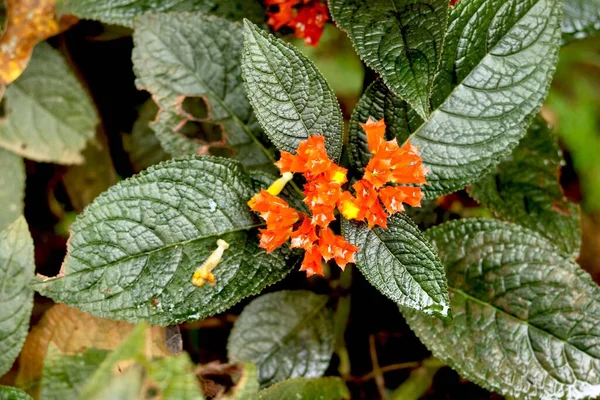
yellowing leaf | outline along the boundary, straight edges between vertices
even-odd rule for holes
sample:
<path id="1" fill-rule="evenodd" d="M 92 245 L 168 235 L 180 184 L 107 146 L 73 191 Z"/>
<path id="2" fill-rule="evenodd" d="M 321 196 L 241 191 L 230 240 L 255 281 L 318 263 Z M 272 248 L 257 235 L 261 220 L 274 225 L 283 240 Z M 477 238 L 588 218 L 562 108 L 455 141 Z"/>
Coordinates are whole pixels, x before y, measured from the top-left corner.
<path id="1" fill-rule="evenodd" d="M 133 329 L 134 325 L 124 322 L 100 319 L 63 304 L 58 304 L 46 312 L 40 321 L 31 331 L 25 343 L 19 359 L 20 366 L 17 377 L 17 384 L 28 389 L 29 394 L 35 395 L 38 390 L 44 362 L 49 344 L 65 355 L 72 355 L 83 353 L 86 349 L 91 348 L 102 350 L 112 350 L 118 347 L 122 341 Z M 165 356 L 170 354 L 166 347 L 166 328 L 154 327 L 152 331 L 152 340 L 151 355 L 158 356 Z"/>

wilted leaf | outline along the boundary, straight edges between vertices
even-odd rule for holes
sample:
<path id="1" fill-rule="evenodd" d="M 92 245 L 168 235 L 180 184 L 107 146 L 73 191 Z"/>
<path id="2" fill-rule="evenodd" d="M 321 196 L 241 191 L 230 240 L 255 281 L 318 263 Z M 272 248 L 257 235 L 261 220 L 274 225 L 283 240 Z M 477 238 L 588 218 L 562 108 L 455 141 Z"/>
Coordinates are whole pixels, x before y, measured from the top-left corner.
<path id="1" fill-rule="evenodd" d="M 69 27 L 75 21 L 71 19 L 56 21 L 54 12 L 55 0 L 5 0 L 7 11 L 6 27 L 0 40 L 0 85 L 12 83 L 20 76 L 30 59 L 34 48 L 38 43 L 52 36 Z"/>
<path id="2" fill-rule="evenodd" d="M 272 155 L 259 141 L 260 129 L 245 93 L 241 75 L 240 64 L 242 53 L 242 34 L 240 25 L 221 19 L 201 14 L 183 13 L 170 13 L 142 16 L 136 22 L 133 57 L 137 86 L 150 92 L 160 108 L 156 122 L 152 125 L 164 149 L 175 156 L 198 154 L 204 155 L 213 154 L 220 149 L 247 165 L 260 165 L 270 162 Z"/>
<path id="3" fill-rule="evenodd" d="M 559 183 L 560 168 L 563 162 L 555 135 L 542 119 L 538 118 L 530 128 L 527 135 L 508 159 L 499 164 L 496 170 L 471 186 L 469 192 L 476 200 L 499 217 L 524 226 L 537 232 L 556 244 L 560 250 L 577 258 L 581 244 L 581 233 L 579 217 L 579 208 L 566 200 Z"/>
<path id="4" fill-rule="evenodd" d="M 32 398 L 26 393 L 16 388 L 12 387 L 4 386 L 0 386 L 0 399 L 5 400 L 32 400 Z"/>
<path id="5" fill-rule="evenodd" d="M 277 148 L 290 152 L 295 152 L 300 142 L 315 134 L 324 134 L 326 141 L 327 152 L 335 162 L 341 157 L 343 128 L 341 111 L 334 93 L 320 73 L 309 59 L 292 46 L 259 29 L 249 22 L 245 20 L 244 45 L 244 53 L 242 61 L 242 70 L 248 96 L 258 119 L 266 133 Z"/>
<path id="6" fill-rule="evenodd" d="M 329 0 L 332 17 L 341 29 L 347 32 L 356 47 L 357 51 L 365 63 L 381 74 L 383 79 L 393 92 L 409 103 L 422 118 L 426 118 L 430 109 L 429 100 L 435 76 L 440 63 L 448 17 L 448 0 Z"/>
<path id="7" fill-rule="evenodd" d="M 23 213 L 25 184 L 25 167 L 22 159 L 11 152 L 0 149 L 0 205 L 0 230 L 4 229 L 20 215 Z"/>
<path id="8" fill-rule="evenodd" d="M 11 368 L 21 349 L 27 335 L 33 302 L 33 291 L 28 287 L 28 283 L 35 273 L 33 242 L 24 217 L 20 217 L 0 232 L 0 377 Z"/>
<path id="9" fill-rule="evenodd" d="M 76 78 L 61 55 L 47 44 L 43 43 L 36 47 L 31 61 L 23 75 L 6 89 L 5 97 L 6 117 L 0 121 L 0 146 L 25 157 L 38 161 L 66 164 L 81 163 L 83 159 L 80 152 L 95 134 L 98 117 L 90 98 Z"/>
<path id="10" fill-rule="evenodd" d="M 438 250 L 441 260 L 445 264 L 454 320 L 444 322 L 407 309 L 403 312 L 413 330 L 434 355 L 455 369 L 464 377 L 490 390 L 521 399 L 574 399 L 595 398 L 600 392 L 600 289 L 580 267 L 552 243 L 535 232 L 514 224 L 490 219 L 467 219 L 445 224 L 427 231 L 427 236 Z"/>
<path id="11" fill-rule="evenodd" d="M 427 196 L 431 198 L 457 190 L 480 178 L 510 153 L 524 135 L 527 127 L 546 96 L 556 63 L 560 39 L 560 25 L 561 5 L 558 0 L 524 0 L 520 1 L 490 0 L 459 1 L 452 9 L 446 36 L 441 68 L 436 78 L 432 100 L 433 111 L 426 122 L 415 128 L 410 113 L 408 123 L 396 118 L 392 124 L 399 124 L 398 128 L 388 125 L 390 133 L 400 136 L 408 125 L 410 142 L 417 147 L 424 162 L 431 170 L 426 179 L 431 185 L 423 187 Z M 355 112 L 357 116 L 371 115 L 376 118 L 382 118 L 396 113 L 404 107 L 379 85 L 376 91 L 373 85 L 360 103 L 361 110 Z M 352 145 L 360 147 L 360 143 Z"/>
<path id="12" fill-rule="evenodd" d="M 27 387 L 29 392 L 35 395 L 39 389 L 39 382 L 42 376 L 43 364 L 49 347 L 51 344 L 62 357 L 74 356 L 84 353 L 87 349 L 106 350 L 112 350 L 119 346 L 124 338 L 131 332 L 134 326 L 128 323 L 100 319 L 63 304 L 59 304 L 54 306 L 46 312 L 38 324 L 34 326 L 26 341 L 19 358 L 19 369 L 17 379 L 17 384 L 22 387 Z M 156 356 L 169 354 L 165 346 L 165 328 L 154 327 L 152 331 L 153 342 L 151 352 Z M 87 359 L 87 355 L 79 356 Z"/>
<path id="13" fill-rule="evenodd" d="M 423 236 L 416 225 L 403 212 L 388 218 L 388 229 L 379 228 L 369 229 L 366 224 L 342 220 L 342 231 L 345 238 L 360 249 L 355 255 L 357 267 L 365 276 L 370 283 L 386 296 L 399 305 L 442 318 L 450 318 L 449 302 L 444 269 L 431 245 Z"/>
<path id="14" fill-rule="evenodd" d="M 67 257 L 59 277 L 43 280 L 38 278 L 32 287 L 44 295 L 76 307 L 100 317 L 133 321 L 144 320 L 156 325 L 168 325 L 183 321 L 200 319 L 224 310 L 246 297 L 283 278 L 290 271 L 282 252 L 267 253 L 258 248 L 256 222 L 246 203 L 253 196 L 252 181 L 240 164 L 232 160 L 209 157 L 189 157 L 161 163 L 132 178 L 119 183 L 97 198 L 72 225 Z M 217 247 L 217 239 L 225 240 L 230 246 L 213 272 L 217 281 L 216 285 L 194 286 L 191 281 L 193 273 Z"/>
<path id="15" fill-rule="evenodd" d="M 159 1 L 137 0 L 57 0 L 57 13 L 61 15 L 66 14 L 74 15 L 83 19 L 99 20 L 105 23 L 133 27 L 135 18 L 146 13 L 164 13 L 172 11 L 178 11 L 201 12 L 214 15 L 232 20 L 239 20 L 247 18 L 257 23 L 263 22 L 266 15 L 261 0 L 163 0 Z"/>
<path id="16" fill-rule="evenodd" d="M 259 392 L 255 400 L 277 400 L 286 399 L 309 400 L 350 400 L 350 394 L 344 382 L 339 377 L 327 377 L 323 378 L 310 379 L 300 378 L 290 379 L 276 384 Z"/>
<path id="17" fill-rule="evenodd" d="M 235 385 L 231 388 L 230 392 L 220 397 L 219 400 L 243 400 L 250 399 L 258 393 L 259 389 L 259 385 L 256 365 L 252 363 L 240 363 L 239 366 L 240 373 L 236 377 Z"/>
<path id="18" fill-rule="evenodd" d="M 587 37 L 600 34 L 600 0 L 565 0 L 564 5 L 564 15 L 562 24 L 563 40 L 566 43 L 579 39 L 583 39 Z"/>
<path id="19" fill-rule="evenodd" d="M 236 322 L 228 340 L 228 356 L 232 362 L 244 361 L 256 364 L 258 371 L 258 380 L 262 387 L 290 378 L 299 377 L 318 377 L 324 373 L 332 357 L 334 340 L 332 314 L 325 306 L 329 297 L 306 291 L 282 291 L 264 295 L 254 300 L 245 308 Z"/>

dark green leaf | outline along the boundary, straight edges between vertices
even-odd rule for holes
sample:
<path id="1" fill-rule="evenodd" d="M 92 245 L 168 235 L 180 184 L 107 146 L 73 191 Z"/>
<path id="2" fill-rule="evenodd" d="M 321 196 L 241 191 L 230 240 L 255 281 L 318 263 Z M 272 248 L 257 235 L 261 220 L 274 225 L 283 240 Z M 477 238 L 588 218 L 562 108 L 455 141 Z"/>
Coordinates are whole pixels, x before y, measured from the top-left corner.
<path id="1" fill-rule="evenodd" d="M 332 313 L 325 307 L 329 297 L 306 291 L 282 291 L 264 295 L 251 302 L 244 310 L 235 324 L 228 341 L 228 355 L 231 361 L 240 361 L 256 363 L 258 370 L 258 379 L 262 387 L 290 378 L 299 377 L 317 377 L 323 374 L 329 364 L 333 351 L 333 330 Z"/>
<path id="2" fill-rule="evenodd" d="M 566 255 L 556 249 L 555 244 L 532 231 L 514 224 L 490 219 L 467 219 L 442 225 L 428 231 L 427 236 L 438 250 L 441 260 L 445 264 L 454 320 L 445 322 L 407 309 L 403 312 L 411 327 L 434 355 L 450 365 L 464 377 L 490 390 L 496 391 L 504 395 L 522 399 L 572 399 L 595 398 L 600 392 L 600 290 L 588 274 Z"/>
<path id="3" fill-rule="evenodd" d="M 419 153 L 431 171 L 426 177 L 431 186 L 424 187 L 427 196 L 431 198 L 457 190 L 481 177 L 510 153 L 524 135 L 532 117 L 537 111 L 546 95 L 555 67 L 560 38 L 560 24 L 561 6 L 558 0 L 470 0 L 460 2 L 452 9 L 441 68 L 436 78 L 432 100 L 434 110 L 427 121 L 417 128 L 413 126 L 414 119 L 409 116 L 409 124 L 401 119 L 391 122 L 401 126 L 389 128 L 397 136 L 406 135 L 406 125 L 409 129 L 411 143 L 419 148 Z M 354 113 L 361 118 L 367 115 L 380 118 L 393 114 L 404 108 L 399 100 L 389 99 L 392 94 L 371 88 L 361 102 L 362 109 Z"/>
<path id="4" fill-rule="evenodd" d="M 342 221 L 342 231 L 345 238 L 360 249 L 355 256 L 357 267 L 365 276 L 370 283 L 391 300 L 402 306 L 414 309 L 430 315 L 446 318 L 450 318 L 449 302 L 444 269 L 431 246 L 421 233 L 416 225 L 403 212 L 388 218 L 388 229 L 377 228 L 369 229 L 366 224 L 346 221 Z"/>
<path id="5" fill-rule="evenodd" d="M 254 400 L 277 400 L 286 399 L 309 400 L 350 400 L 350 394 L 344 382 L 339 377 L 326 377 L 311 379 L 299 378 L 291 379 L 281 382 L 259 392 Z"/>
<path id="6" fill-rule="evenodd" d="M 471 186 L 469 192 L 476 200 L 499 217 L 524 226 L 537 232 L 556 244 L 564 252 L 576 258 L 581 244 L 581 234 L 578 207 L 565 199 L 558 178 L 563 161 L 555 135 L 542 119 L 538 118 L 530 128 L 527 135 L 509 158 L 498 165 L 497 170 Z"/>
<path id="7" fill-rule="evenodd" d="M 50 343 L 44 364 L 41 387 L 41 398 L 45 400 L 58 400 L 75 399 L 79 398 L 80 391 L 86 381 L 100 365 L 106 357 L 108 351 L 102 350 L 88 349 L 85 353 L 81 354 L 69 355 L 63 354 L 54 346 Z"/>
<path id="8" fill-rule="evenodd" d="M 178 11 L 201 12 L 214 15 L 232 20 L 239 20 L 247 18 L 257 23 L 263 22 L 265 18 L 265 11 L 260 0 L 56 0 L 56 7 L 58 14 L 70 14 L 82 19 L 98 20 L 105 23 L 133 27 L 135 18 L 146 13 L 165 13 L 171 11 Z"/>
<path id="9" fill-rule="evenodd" d="M 581 39 L 600 34 L 600 0 L 565 0 L 564 5 L 564 15 L 562 24 L 563 42 L 570 42 L 574 40 Z"/>
<path id="10" fill-rule="evenodd" d="M 242 80 L 240 67 L 243 41 L 240 25 L 229 21 L 196 13 L 171 13 L 154 15 L 149 14 L 137 19 L 135 28 L 133 58 L 137 86 L 150 92 L 160 108 L 156 123 L 152 125 L 164 149 L 175 156 L 196 154 L 207 155 L 218 149 L 225 148 L 237 159 L 247 165 L 261 165 L 273 160 L 272 156 L 259 141 L 260 129 L 247 98 Z"/>
<path id="11" fill-rule="evenodd" d="M 32 400 L 32 398 L 26 393 L 16 388 L 12 387 L 4 386 L 0 386 L 0 400 Z"/>
<path id="12" fill-rule="evenodd" d="M 32 58 L 23 74 L 13 83 L 7 87 L 5 95 L 6 118 L 0 121 L 0 146 L 28 158 L 38 161 L 66 164 L 82 163 L 83 159 L 80 153 L 88 141 L 94 137 L 99 120 L 91 100 L 61 55 L 46 43 L 41 43 L 35 47 Z"/>
<path id="13" fill-rule="evenodd" d="M 0 204 L 2 205 L 0 209 L 0 230 L 5 228 L 19 217 L 23 213 L 25 185 L 25 167 L 22 159 L 13 153 L 0 148 Z"/>
<path id="14" fill-rule="evenodd" d="M 381 74 L 383 79 L 393 92 L 409 103 L 422 118 L 426 118 L 430 109 L 429 100 L 435 76 L 440 63 L 448 17 L 448 0 L 330 0 L 329 4 L 333 18 L 340 28 L 346 31 L 352 40 L 359 54 L 365 63 Z"/>
<path id="15" fill-rule="evenodd" d="M 119 183 L 97 198 L 72 225 L 67 257 L 63 265 L 62 274 L 55 278 L 38 281 L 32 286 L 42 294 L 100 317 L 133 321 L 146 320 L 155 325 L 168 325 L 187 320 L 196 320 L 222 311 L 246 297 L 283 278 L 290 270 L 281 252 L 267 254 L 257 246 L 256 222 L 246 203 L 254 193 L 251 179 L 236 161 L 209 157 L 189 157 L 161 163 L 132 178 Z M 193 273 L 217 247 L 219 237 L 230 244 L 214 272 L 218 284 L 196 287 L 190 282 Z"/>
<path id="16" fill-rule="evenodd" d="M 300 142 L 315 134 L 324 134 L 326 141 L 326 145 L 329 156 L 336 162 L 341 157 L 343 125 L 342 115 L 335 95 L 321 74 L 309 59 L 292 46 L 259 29 L 249 22 L 245 20 L 244 47 L 242 70 L 248 96 L 259 121 L 272 142 L 281 150 L 295 152 Z"/>
<path id="17" fill-rule="evenodd" d="M 33 241 L 30 235 L 26 221 L 22 216 L 0 232 L 0 377 L 12 367 L 14 361 L 20 352 L 28 332 L 30 318 L 33 305 L 33 292 L 28 285 L 35 272 Z"/>

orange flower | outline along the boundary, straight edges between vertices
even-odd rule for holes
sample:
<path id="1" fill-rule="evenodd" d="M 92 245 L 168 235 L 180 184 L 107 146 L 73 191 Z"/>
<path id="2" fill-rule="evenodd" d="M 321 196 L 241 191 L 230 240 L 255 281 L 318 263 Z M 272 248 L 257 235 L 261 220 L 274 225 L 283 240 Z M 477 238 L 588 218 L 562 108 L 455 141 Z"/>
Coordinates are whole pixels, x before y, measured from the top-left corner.
<path id="1" fill-rule="evenodd" d="M 278 197 L 273 195 L 266 190 L 261 190 L 261 192 L 252 198 L 248 203 L 251 209 L 259 213 L 261 217 L 266 221 L 267 229 L 261 229 L 260 242 L 259 246 L 266 249 L 268 253 L 271 252 L 283 244 L 289 239 L 293 229 L 294 224 L 299 220 L 299 215 L 293 208 L 289 207 L 288 203 Z"/>
<path id="2" fill-rule="evenodd" d="M 280 169 L 282 173 L 289 172 L 306 174 L 313 177 L 328 172 L 334 163 L 329 158 L 326 151 L 324 136 L 320 135 L 311 136 L 306 140 L 301 142 L 298 147 L 296 155 L 281 150 L 281 156 L 280 160 L 274 164 Z"/>
<path id="3" fill-rule="evenodd" d="M 301 266 L 300 271 L 306 271 L 307 276 L 309 277 L 315 274 L 323 275 L 322 262 L 322 256 L 319 247 L 316 245 L 314 245 L 305 251 L 305 255 Z"/>
<path id="4" fill-rule="evenodd" d="M 359 250 L 359 248 L 349 243 L 341 236 L 336 236 L 330 228 L 321 230 L 320 235 L 319 250 L 324 259 L 328 261 L 333 258 L 341 269 L 343 270 L 347 263 L 355 263 L 354 256 L 355 252 Z"/>
<path id="5" fill-rule="evenodd" d="M 318 0 L 265 0 L 265 5 L 270 9 L 266 12 L 269 17 L 267 24 L 276 31 L 285 26 L 293 28 L 296 37 L 304 39 L 306 44 L 316 46 L 322 34 L 326 22 L 330 19 L 328 12 L 327 7 Z"/>
<path id="6" fill-rule="evenodd" d="M 318 239 L 315 225 L 313 225 L 308 217 L 303 216 L 302 222 L 300 226 L 291 234 L 291 241 L 290 248 L 301 248 L 305 250 L 310 250 Z"/>

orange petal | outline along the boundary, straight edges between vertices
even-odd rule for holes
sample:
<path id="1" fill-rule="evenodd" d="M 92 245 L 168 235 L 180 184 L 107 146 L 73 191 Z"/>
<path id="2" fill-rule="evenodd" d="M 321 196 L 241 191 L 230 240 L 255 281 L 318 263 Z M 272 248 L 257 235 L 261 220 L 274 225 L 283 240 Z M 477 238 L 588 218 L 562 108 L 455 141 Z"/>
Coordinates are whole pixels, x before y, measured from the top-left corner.
<path id="1" fill-rule="evenodd" d="M 370 152 L 375 153 L 385 142 L 385 134 L 386 126 L 383 118 L 382 120 L 376 121 L 369 117 L 366 123 L 360 125 L 366 133 L 367 138 L 367 142 Z"/>
<path id="2" fill-rule="evenodd" d="M 318 246 L 315 245 L 305 252 L 304 258 L 301 266 L 300 271 L 306 271 L 307 276 L 311 276 L 315 274 L 323 275 L 322 262 L 322 257 L 320 252 Z"/>
<path id="3" fill-rule="evenodd" d="M 302 223 L 298 229 L 292 232 L 291 237 L 291 241 L 290 248 L 302 248 L 308 251 L 318 239 L 315 225 L 311 224 L 311 220 L 304 216 Z"/>

